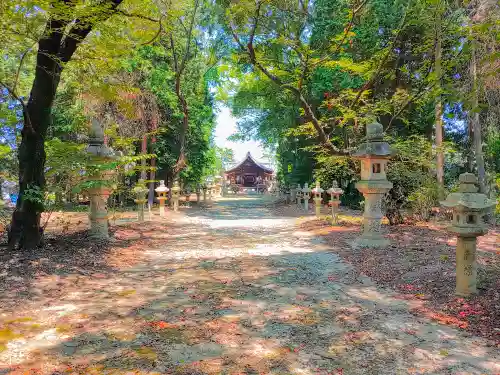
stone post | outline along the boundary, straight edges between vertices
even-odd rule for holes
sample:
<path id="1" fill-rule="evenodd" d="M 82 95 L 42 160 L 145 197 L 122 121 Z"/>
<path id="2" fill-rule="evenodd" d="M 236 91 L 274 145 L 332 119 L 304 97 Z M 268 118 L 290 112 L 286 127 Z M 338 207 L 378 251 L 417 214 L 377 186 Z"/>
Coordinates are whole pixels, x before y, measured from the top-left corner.
<path id="1" fill-rule="evenodd" d="M 99 239 L 109 239 L 108 211 L 107 202 L 109 197 L 113 190 L 111 180 L 115 173 L 110 170 L 102 172 L 97 169 L 93 172 L 91 167 L 87 180 L 92 181 L 92 187 L 85 189 L 90 199 L 90 210 L 89 214 L 90 228 L 90 236 Z M 102 127 L 96 120 L 92 120 L 92 126 L 90 134 L 89 143 L 86 150 L 91 157 L 93 163 L 97 166 L 107 163 L 116 158 L 114 151 L 104 144 L 104 133 Z"/>
<path id="2" fill-rule="evenodd" d="M 212 201 L 212 191 L 213 187 L 210 183 L 207 187 L 208 193 L 208 202 L 211 203 Z"/>
<path id="3" fill-rule="evenodd" d="M 296 195 L 296 200 L 297 208 L 301 208 L 302 190 L 302 188 L 299 183 L 297 188 Z"/>
<path id="4" fill-rule="evenodd" d="M 138 214 L 138 221 L 143 223 L 144 219 L 144 206 L 147 201 L 147 198 L 145 197 L 149 190 L 145 185 L 143 179 L 139 179 L 138 183 L 136 185 L 132 190 L 136 197 L 137 198 L 133 201 L 137 204 Z"/>
<path id="5" fill-rule="evenodd" d="M 201 188 L 200 184 L 197 184 L 196 190 L 197 202 L 198 206 L 200 204 L 201 194 Z"/>
<path id="6" fill-rule="evenodd" d="M 178 180 L 176 179 L 173 184 L 171 191 L 171 197 L 173 209 L 174 212 L 178 212 L 179 208 L 180 188 Z"/>
<path id="7" fill-rule="evenodd" d="M 160 186 L 155 189 L 155 190 L 158 195 L 157 199 L 158 199 L 159 203 L 160 217 L 164 217 L 166 216 L 165 207 L 165 202 L 167 198 L 167 194 L 169 190 L 165 185 L 165 184 L 164 180 L 160 180 Z"/>
<path id="8" fill-rule="evenodd" d="M 381 232 L 381 221 L 384 216 L 381 209 L 383 196 L 392 188 L 392 183 L 386 179 L 387 164 L 393 152 L 389 144 L 383 141 L 383 128 L 381 124 L 374 122 L 366 126 L 366 142 L 361 145 L 353 154 L 353 158 L 361 160 L 361 180 L 356 183 L 356 187 L 363 195 L 365 199 L 363 221 L 363 231 L 361 236 L 353 242 L 353 247 L 367 247 L 372 248 L 385 247 L 390 244 L 389 240 L 384 237 Z"/>
<path id="9" fill-rule="evenodd" d="M 291 202 L 292 202 L 296 201 L 296 197 L 297 189 L 292 187 L 290 190 L 290 198 Z"/>
<path id="10" fill-rule="evenodd" d="M 320 185 L 319 181 L 316 181 L 316 185 L 314 189 L 313 188 L 315 207 L 315 213 L 316 217 L 320 217 L 321 215 L 321 210 L 322 194 L 324 191 L 320 186 Z"/>
<path id="11" fill-rule="evenodd" d="M 86 191 L 90 199 L 90 212 L 89 216 L 90 224 L 90 235 L 95 238 L 102 239 L 109 239 L 109 232 L 108 213 L 107 202 L 111 194 L 113 189 L 102 186 L 103 187 L 89 188 Z"/>
<path id="12" fill-rule="evenodd" d="M 308 183 L 306 183 L 305 182 L 304 187 L 302 190 L 302 194 L 304 201 L 304 209 L 307 213 L 308 212 L 309 206 L 309 202 L 311 195 L 311 190 L 308 185 Z"/>
<path id="13" fill-rule="evenodd" d="M 333 180 L 332 187 L 326 191 L 330 194 L 331 198 L 329 205 L 331 206 L 332 218 L 332 224 L 334 225 L 338 224 L 338 214 L 340 202 L 340 195 L 343 194 L 343 190 L 338 187 L 337 181 Z"/>
<path id="14" fill-rule="evenodd" d="M 477 237 L 486 234 L 488 230 L 486 224 L 483 219 L 488 210 L 496 204 L 494 200 L 490 200 L 487 196 L 478 192 L 476 176 L 470 173 L 465 173 L 460 175 L 459 180 L 459 191 L 449 195 L 446 200 L 441 202 L 442 205 L 453 210 L 453 220 L 447 231 L 457 235 L 456 260 L 456 289 L 455 293 L 460 296 L 467 296 L 477 292 L 477 280 L 476 245 Z"/>
<path id="15" fill-rule="evenodd" d="M 205 184 L 202 185 L 203 197 L 203 202 L 206 203 L 207 201 L 207 185 Z"/>
<path id="16" fill-rule="evenodd" d="M 189 205 L 190 201 L 190 197 L 192 192 L 190 186 L 186 186 L 185 190 L 184 191 L 184 195 L 186 204 Z"/>

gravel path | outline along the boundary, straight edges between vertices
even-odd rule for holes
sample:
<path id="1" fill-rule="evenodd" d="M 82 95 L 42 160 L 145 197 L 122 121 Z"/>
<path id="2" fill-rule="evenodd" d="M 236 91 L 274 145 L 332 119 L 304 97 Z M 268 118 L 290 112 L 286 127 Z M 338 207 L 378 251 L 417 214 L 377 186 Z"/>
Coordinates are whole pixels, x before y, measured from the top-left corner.
<path id="1" fill-rule="evenodd" d="M 42 374 L 285 374 L 500 374 L 500 355 L 487 342 L 446 326 L 410 315 L 408 305 L 374 284 L 368 277 L 360 276 L 321 240 L 297 229 L 296 218 L 273 216 L 262 200 L 256 199 L 220 201 L 205 210 L 193 210 L 170 221 L 155 225 L 156 232 L 166 232 L 159 246 L 143 248 L 135 243 L 137 259 L 135 264 L 90 277 L 68 274 L 58 280 L 57 297 L 50 298 L 54 283 L 41 278 L 32 288 L 40 294 L 29 300 L 15 312 L 9 310 L 0 317 L 0 374 L 25 374 L 26 369 Z"/>

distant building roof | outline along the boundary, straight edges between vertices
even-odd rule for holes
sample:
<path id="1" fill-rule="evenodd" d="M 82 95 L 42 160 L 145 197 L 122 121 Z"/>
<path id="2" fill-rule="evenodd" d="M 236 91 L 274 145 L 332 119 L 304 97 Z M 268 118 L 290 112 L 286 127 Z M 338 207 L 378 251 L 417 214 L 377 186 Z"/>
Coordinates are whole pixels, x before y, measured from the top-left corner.
<path id="1" fill-rule="evenodd" d="M 224 172 L 226 173 L 237 172 L 239 168 L 240 168 L 246 164 L 249 165 L 246 163 L 252 164 L 256 166 L 264 171 L 268 173 L 273 173 L 273 170 L 262 163 L 257 162 L 251 155 L 249 151 L 245 158 L 239 163 L 235 165 L 229 169 Z"/>

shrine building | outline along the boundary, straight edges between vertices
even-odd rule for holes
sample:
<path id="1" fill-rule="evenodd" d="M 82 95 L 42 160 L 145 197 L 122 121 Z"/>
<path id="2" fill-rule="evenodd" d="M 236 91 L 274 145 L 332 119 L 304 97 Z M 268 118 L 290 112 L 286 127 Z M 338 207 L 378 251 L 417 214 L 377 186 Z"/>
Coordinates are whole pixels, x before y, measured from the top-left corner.
<path id="1" fill-rule="evenodd" d="M 228 179 L 231 184 L 239 185 L 246 188 L 256 188 L 257 186 L 273 179 L 274 171 L 268 167 L 258 162 L 251 156 L 250 152 L 248 152 L 244 160 L 228 170 L 224 173 L 227 181 Z"/>

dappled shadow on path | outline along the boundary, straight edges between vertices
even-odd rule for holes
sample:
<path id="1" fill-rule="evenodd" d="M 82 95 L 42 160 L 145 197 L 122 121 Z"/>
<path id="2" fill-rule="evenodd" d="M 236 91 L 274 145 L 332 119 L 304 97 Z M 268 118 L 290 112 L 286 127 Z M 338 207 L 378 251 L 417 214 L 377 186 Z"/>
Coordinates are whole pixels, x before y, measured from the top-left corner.
<path id="1" fill-rule="evenodd" d="M 30 300 L 15 313 L 1 320 L 11 338 L 3 341 L 4 349 L 0 353 L 0 363 L 10 363 L 7 374 L 35 367 L 42 374 L 78 373 L 83 374 L 169 373 L 184 374 L 318 374 L 337 373 L 341 367 L 345 374 L 393 374 L 415 370 L 431 373 L 490 373 L 498 359 L 482 343 L 463 337 L 459 331 L 436 325 L 410 315 L 405 301 L 398 300 L 345 263 L 315 236 L 303 236 L 293 225 L 293 221 L 275 217 L 265 217 L 267 225 L 241 223 L 226 226 L 217 219 L 218 212 L 208 213 L 208 222 L 184 221 L 137 226 L 130 229 L 141 233 L 141 237 L 122 246 L 138 257 L 131 263 L 115 263 L 99 275 L 84 275 L 66 285 L 56 300 Z M 164 233 L 165 237 L 152 240 L 146 238 L 147 231 Z"/>

